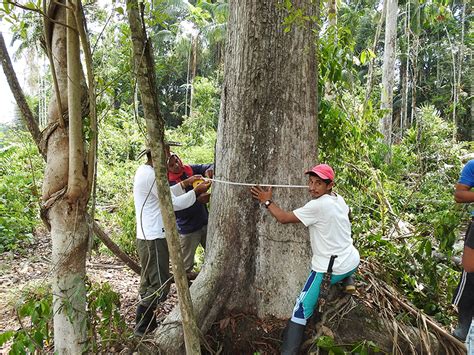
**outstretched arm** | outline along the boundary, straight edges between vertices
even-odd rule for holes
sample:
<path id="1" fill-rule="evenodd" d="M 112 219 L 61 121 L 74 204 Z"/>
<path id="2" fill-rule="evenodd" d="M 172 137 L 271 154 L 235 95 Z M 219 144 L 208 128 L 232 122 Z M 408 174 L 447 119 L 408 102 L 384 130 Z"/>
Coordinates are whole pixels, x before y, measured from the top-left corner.
<path id="1" fill-rule="evenodd" d="M 267 208 L 270 212 L 277 220 L 279 222 L 283 224 L 292 223 L 299 223 L 301 222 L 292 211 L 289 212 L 282 209 L 275 203 L 271 200 L 272 196 L 272 190 L 271 186 L 268 190 L 264 190 L 261 186 L 255 186 L 251 188 L 252 197 L 256 199 L 261 203 L 265 204 Z"/>
<path id="2" fill-rule="evenodd" d="M 455 191 L 454 196 L 455 201 L 459 203 L 467 203 L 474 202 L 474 191 L 471 191 L 471 186 L 466 185 L 459 183 L 457 183 L 455 187 Z"/>

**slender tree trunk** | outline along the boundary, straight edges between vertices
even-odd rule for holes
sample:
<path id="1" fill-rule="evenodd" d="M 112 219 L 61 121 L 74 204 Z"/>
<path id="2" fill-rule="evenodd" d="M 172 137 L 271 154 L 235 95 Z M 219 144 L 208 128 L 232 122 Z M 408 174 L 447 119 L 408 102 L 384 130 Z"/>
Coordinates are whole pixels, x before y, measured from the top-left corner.
<path id="1" fill-rule="evenodd" d="M 192 57 L 190 78 L 189 83 L 190 81 L 190 91 L 189 116 L 193 115 L 192 114 L 193 107 L 194 89 L 194 80 L 196 76 L 197 70 L 197 60 L 198 40 L 199 36 L 197 35 L 193 37 L 192 38 Z"/>
<path id="2" fill-rule="evenodd" d="M 41 133 L 36 123 L 35 125 L 36 120 L 28 106 L 28 104 L 21 88 L 13 68 L 12 63 L 5 44 L 3 35 L 0 31 L 0 58 L 5 76 L 10 85 L 11 90 L 22 115 L 24 122 L 31 134 L 33 139 L 37 146 L 41 146 Z M 45 157 L 44 151 L 40 150 L 40 153 Z"/>
<path id="3" fill-rule="evenodd" d="M 406 52 L 404 58 L 402 59 L 401 74 L 401 93 L 402 97 L 401 102 L 401 113 L 400 124 L 401 122 L 400 133 L 402 139 L 404 135 L 404 131 L 409 128 L 408 123 L 408 81 L 409 69 L 410 47 L 410 3 L 409 0 L 406 4 L 406 10 L 404 31 L 406 40 Z"/>
<path id="4" fill-rule="evenodd" d="M 420 16 L 420 7 L 419 0 L 413 0 L 413 9 L 412 13 L 414 16 L 414 25 L 412 26 L 413 30 L 412 45 L 411 64 L 412 72 L 411 79 L 411 105 L 410 122 L 410 126 L 413 126 L 416 122 L 417 89 L 418 79 L 419 74 L 418 63 L 418 56 L 420 44 L 421 25 Z"/>
<path id="5" fill-rule="evenodd" d="M 459 97 L 461 89 L 462 64 L 464 57 L 464 44 L 465 24 L 466 0 L 463 0 L 463 3 L 461 17 L 461 36 L 459 46 L 458 55 L 457 78 L 455 78 L 454 103 L 453 101 L 453 124 L 454 122 L 453 140 L 455 141 L 457 140 L 458 126 L 459 124 L 457 114 L 457 106 L 459 101 Z"/>
<path id="6" fill-rule="evenodd" d="M 225 70 L 218 129 L 216 178 L 221 180 L 254 183 L 305 184 L 304 170 L 316 162 L 317 124 L 317 67 L 315 51 L 315 22 L 309 21 L 302 26 L 293 26 L 290 32 L 284 32 L 283 20 L 287 15 L 278 0 L 255 1 L 251 0 L 233 1 L 229 3 L 230 12 L 226 46 Z M 216 183 L 213 187 L 206 259 L 202 271 L 191 287 L 198 322 L 204 334 L 218 317 L 230 311 L 251 313 L 263 318 L 269 316 L 289 318 L 295 300 L 309 271 L 310 250 L 307 230 L 301 225 L 283 225 L 276 223 L 266 210 L 251 199 L 248 187 Z M 157 340 L 167 354 L 180 353 L 182 330 L 179 326 L 180 312 L 175 309 L 157 332 Z M 305 189 L 274 189 L 274 198 L 283 208 L 291 210 L 304 204 L 309 198 Z M 301 8 L 305 16 L 317 17 L 318 3 L 310 0 L 292 1 L 294 8 Z"/>
<path id="7" fill-rule="evenodd" d="M 328 34 L 333 37 L 332 40 L 335 46 L 337 47 L 338 40 L 337 25 L 337 0 L 327 0 L 327 5 L 328 29 Z M 324 82 L 324 98 L 327 102 L 333 100 L 336 94 L 334 84 L 329 80 Z"/>
<path id="8" fill-rule="evenodd" d="M 393 104 L 393 95 L 394 77 L 396 48 L 397 24 L 398 0 L 386 0 L 387 4 L 385 34 L 384 52 L 382 74 L 382 84 L 381 107 L 382 109 L 387 110 L 380 122 L 380 130 L 384 137 L 384 141 L 389 147 L 392 142 L 392 126 Z"/>
<path id="9" fill-rule="evenodd" d="M 50 42 L 63 110 L 68 110 L 70 118 L 63 129 L 59 123 L 65 112 L 59 112 L 55 98 L 50 104 L 46 141 L 47 153 L 47 161 L 43 185 L 43 213 L 51 227 L 52 249 L 52 286 L 53 296 L 55 352 L 62 354 L 77 354 L 87 350 L 86 316 L 85 265 L 88 240 L 90 231 L 86 218 L 86 208 L 88 197 L 86 191 L 87 184 L 84 157 L 84 145 L 82 135 L 81 100 L 82 94 L 81 83 L 81 69 L 79 54 L 78 32 L 72 29 L 66 30 L 64 26 L 56 24 L 52 26 Z M 67 18 L 65 7 L 51 4 L 47 14 L 52 18 L 63 23 L 67 20 L 70 28 L 76 28 L 74 15 L 70 9 Z M 72 2 L 71 9 L 78 5 Z"/>
<path id="10" fill-rule="evenodd" d="M 337 0 L 328 0 L 328 20 L 329 26 L 331 26 L 335 28 L 336 31 L 337 27 Z"/>
<path id="11" fill-rule="evenodd" d="M 137 77 L 137 81 L 141 96 L 149 141 L 151 148 L 154 165 L 158 195 L 164 226 L 166 233 L 166 238 L 172 262 L 173 273 L 178 294 L 180 309 L 183 315 L 182 325 L 184 330 L 184 336 L 180 340 L 184 340 L 187 354 L 200 354 L 199 330 L 194 317 L 192 303 L 182 257 L 180 244 L 167 176 L 164 143 L 164 121 L 160 114 L 156 86 L 155 69 L 151 41 L 147 38 L 144 25 L 141 21 L 142 18 L 137 0 L 127 0 L 127 8 L 132 40 L 134 65 Z"/>
<path id="12" fill-rule="evenodd" d="M 367 76 L 366 94 L 365 98 L 364 107 L 365 108 L 368 101 L 371 95 L 373 87 L 373 82 L 374 62 L 375 58 L 370 57 Z M 377 26 L 372 48 L 373 53 L 376 53 L 376 48 L 379 41 L 380 36 L 382 27 L 385 21 L 387 2 L 389 0 L 383 0 L 383 6 L 379 21 Z"/>

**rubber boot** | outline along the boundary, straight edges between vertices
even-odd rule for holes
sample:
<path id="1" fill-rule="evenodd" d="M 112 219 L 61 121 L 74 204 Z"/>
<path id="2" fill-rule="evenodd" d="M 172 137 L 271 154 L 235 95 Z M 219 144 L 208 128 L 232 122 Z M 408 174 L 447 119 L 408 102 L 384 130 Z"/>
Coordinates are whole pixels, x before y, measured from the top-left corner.
<path id="1" fill-rule="evenodd" d="M 289 320 L 283 336 L 283 343 L 281 349 L 281 355 L 297 355 L 299 352 L 300 346 L 302 342 L 304 335 L 305 325 L 298 324 Z"/>
<path id="2" fill-rule="evenodd" d="M 134 330 L 134 334 L 141 337 L 150 332 L 156 329 L 157 327 L 156 317 L 154 313 L 156 306 L 148 306 L 138 305 L 136 312 L 136 325 Z"/>
<path id="3" fill-rule="evenodd" d="M 344 288 L 344 292 L 349 294 L 353 294 L 356 292 L 355 281 L 353 275 L 347 277 L 342 280 L 342 284 Z"/>
<path id="4" fill-rule="evenodd" d="M 465 341 L 472 321 L 472 317 L 473 317 L 471 308 L 465 309 L 460 307 L 459 310 L 458 319 L 458 323 L 457 327 L 453 331 L 452 335 L 458 339 L 464 342 Z"/>

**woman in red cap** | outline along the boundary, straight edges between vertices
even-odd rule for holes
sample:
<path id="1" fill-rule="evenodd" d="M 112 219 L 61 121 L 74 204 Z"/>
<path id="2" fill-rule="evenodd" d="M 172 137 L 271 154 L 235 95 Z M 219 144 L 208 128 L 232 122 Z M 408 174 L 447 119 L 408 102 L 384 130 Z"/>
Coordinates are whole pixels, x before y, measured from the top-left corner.
<path id="1" fill-rule="evenodd" d="M 286 327 L 282 348 L 282 354 L 297 354 L 302 340 L 307 320 L 311 317 L 318 302 L 321 284 L 326 273 L 331 259 L 335 262 L 332 266 L 331 284 L 346 280 L 356 271 L 360 260 L 358 250 L 354 247 L 351 235 L 351 224 L 349 220 L 349 208 L 342 197 L 332 191 L 334 184 L 334 171 L 328 164 L 318 164 L 305 173 L 309 175 L 308 187 L 313 199 L 304 206 L 293 211 L 285 211 L 272 201 L 272 189 L 265 190 L 258 185 L 251 188 L 252 196 L 261 202 L 280 223 L 303 223 L 309 230 L 312 252 L 311 272 L 296 302 L 291 319 Z M 334 260 L 333 256 L 337 256 Z"/>

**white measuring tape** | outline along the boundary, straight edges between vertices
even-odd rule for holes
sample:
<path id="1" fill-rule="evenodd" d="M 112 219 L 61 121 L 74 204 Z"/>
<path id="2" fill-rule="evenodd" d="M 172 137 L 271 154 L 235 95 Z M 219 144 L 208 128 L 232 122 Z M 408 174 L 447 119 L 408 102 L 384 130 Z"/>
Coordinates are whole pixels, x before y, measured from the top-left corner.
<path id="1" fill-rule="evenodd" d="M 226 184 L 230 185 L 247 186 L 261 186 L 270 187 L 289 188 L 308 188 L 308 186 L 306 185 L 287 185 L 267 184 L 247 183 L 236 182 L 221 180 L 212 178 L 206 178 L 206 180 L 209 180 L 213 182 Z"/>

